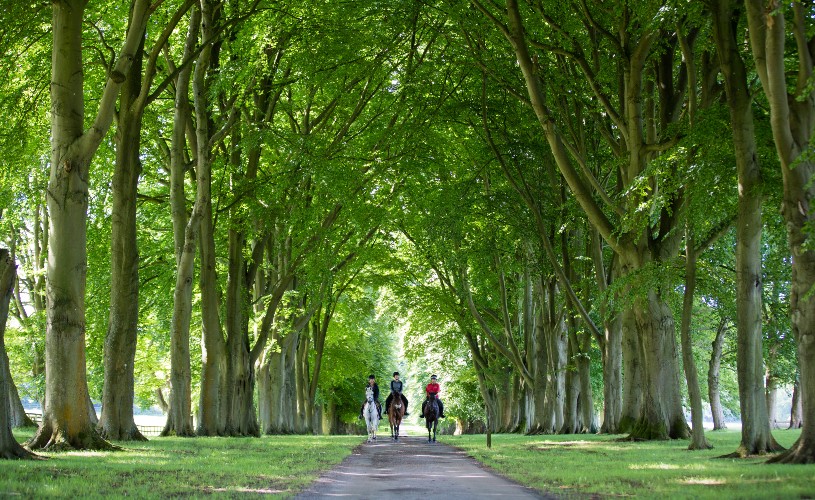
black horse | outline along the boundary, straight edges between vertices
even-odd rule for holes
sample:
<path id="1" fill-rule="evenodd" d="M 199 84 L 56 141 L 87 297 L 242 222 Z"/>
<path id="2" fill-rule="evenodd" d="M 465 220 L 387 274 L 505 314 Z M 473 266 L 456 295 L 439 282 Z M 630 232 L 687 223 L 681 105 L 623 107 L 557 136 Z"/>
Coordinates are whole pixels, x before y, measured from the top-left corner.
<path id="1" fill-rule="evenodd" d="M 437 402 L 435 393 L 429 393 L 425 402 L 423 412 L 425 419 L 426 427 L 428 431 L 428 442 L 436 442 L 436 432 L 439 415 L 439 407 Z M 431 430 L 432 432 L 432 439 L 431 436 Z"/>

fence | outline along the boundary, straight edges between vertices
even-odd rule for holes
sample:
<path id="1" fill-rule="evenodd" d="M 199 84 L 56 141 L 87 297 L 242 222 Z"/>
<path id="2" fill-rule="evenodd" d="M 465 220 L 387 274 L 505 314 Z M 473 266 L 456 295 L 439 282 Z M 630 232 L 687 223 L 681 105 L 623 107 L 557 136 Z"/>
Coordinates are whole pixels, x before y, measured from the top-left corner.
<path id="1" fill-rule="evenodd" d="M 137 424 L 136 426 L 143 436 L 148 437 L 155 437 L 160 435 L 163 429 L 163 426 L 155 426 L 139 425 Z M 40 425 L 42 421 L 42 415 L 39 413 L 28 413 L 27 411 L 26 415 L 33 421 L 38 425 Z"/>

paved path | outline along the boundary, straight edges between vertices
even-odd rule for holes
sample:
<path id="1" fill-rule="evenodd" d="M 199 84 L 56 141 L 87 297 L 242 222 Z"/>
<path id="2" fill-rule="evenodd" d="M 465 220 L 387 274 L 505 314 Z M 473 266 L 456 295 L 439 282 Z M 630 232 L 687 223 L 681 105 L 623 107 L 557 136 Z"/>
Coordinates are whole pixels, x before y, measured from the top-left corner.
<path id="1" fill-rule="evenodd" d="M 380 434 L 378 442 L 374 444 L 363 444 L 339 465 L 319 478 L 305 491 L 295 498 L 308 499 L 328 497 L 342 497 L 366 499 L 378 499 L 397 498 L 406 500 L 436 498 L 455 499 L 492 498 L 518 499 L 547 498 L 533 490 L 519 485 L 488 470 L 461 451 L 439 442 L 431 444 L 424 437 L 408 436 L 400 438 L 399 442 L 393 442 L 388 434 Z"/>

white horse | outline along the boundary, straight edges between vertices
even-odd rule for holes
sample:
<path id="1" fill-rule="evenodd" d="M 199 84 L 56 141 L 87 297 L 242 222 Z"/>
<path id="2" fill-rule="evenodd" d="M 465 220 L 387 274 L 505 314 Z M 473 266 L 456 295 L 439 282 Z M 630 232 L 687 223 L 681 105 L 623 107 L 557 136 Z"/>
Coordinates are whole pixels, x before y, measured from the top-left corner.
<path id="1" fill-rule="evenodd" d="M 374 400 L 372 387 L 368 387 L 366 390 L 366 402 L 363 411 L 365 421 L 367 425 L 368 437 L 367 442 L 370 443 L 376 440 L 376 433 L 379 422 L 378 412 Z"/>

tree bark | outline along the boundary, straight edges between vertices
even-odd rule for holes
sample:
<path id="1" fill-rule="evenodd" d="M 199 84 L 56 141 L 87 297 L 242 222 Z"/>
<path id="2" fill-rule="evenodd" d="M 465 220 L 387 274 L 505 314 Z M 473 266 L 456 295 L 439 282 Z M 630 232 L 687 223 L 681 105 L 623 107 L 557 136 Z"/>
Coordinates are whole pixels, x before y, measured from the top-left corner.
<path id="1" fill-rule="evenodd" d="M 6 376 L 8 383 L 10 419 L 12 428 L 16 428 L 37 427 L 37 424 L 26 414 L 17 389 L 15 385 L 10 372 L 8 356 L 5 353 L 5 365 L 8 372 Z"/>
<path id="2" fill-rule="evenodd" d="M 120 94 L 118 125 L 116 136 L 116 160 L 112 184 L 111 239 L 111 271 L 110 308 L 107 332 L 104 345 L 104 382 L 102 400 L 102 416 L 96 428 L 105 439 L 131 441 L 146 441 L 135 425 L 133 413 L 134 387 L 134 365 L 137 341 L 139 302 L 139 258 L 137 244 L 136 200 L 138 181 L 141 170 L 141 163 L 139 158 L 143 107 L 134 104 L 140 93 L 141 87 L 144 35 Z"/>
<path id="3" fill-rule="evenodd" d="M 82 27 L 86 2 L 82 0 L 65 0 L 53 3 L 52 29 L 53 45 L 52 56 L 51 111 L 51 169 L 48 187 L 48 212 L 50 217 L 47 278 L 46 369 L 46 403 L 41 427 L 28 443 L 32 449 L 43 448 L 110 449 L 111 445 L 99 435 L 91 422 L 86 406 L 88 397 L 85 350 L 85 295 L 87 260 L 86 227 L 90 162 L 111 124 L 117 95 L 137 49 L 149 14 L 149 0 L 134 0 L 126 39 L 118 59 L 110 72 L 101 97 L 96 117 L 91 127 L 84 131 L 84 89 L 82 51 Z"/>
<path id="4" fill-rule="evenodd" d="M 770 105 L 770 119 L 774 140 L 781 164 L 784 191 L 783 195 L 782 212 L 786 222 L 788 239 L 792 257 L 792 277 L 790 303 L 792 330 L 798 347 L 803 423 L 800 437 L 789 450 L 770 460 L 779 463 L 815 463 L 815 309 L 811 292 L 815 283 L 815 251 L 806 246 L 811 220 L 815 186 L 811 181 L 815 172 L 815 162 L 811 159 L 812 136 L 815 125 L 815 90 L 811 85 L 815 55 L 815 44 L 808 30 L 811 24 L 813 6 L 809 3 L 772 1 L 767 9 L 764 2 L 756 0 L 746 0 L 750 40 L 757 71 Z M 790 32 L 796 44 L 797 68 L 797 80 L 794 92 L 788 92 L 790 87 L 786 80 L 788 59 L 792 59 L 785 49 L 787 32 L 785 12 L 791 10 L 793 19 Z"/>
<path id="5" fill-rule="evenodd" d="M 762 296 L 761 241 L 762 222 L 761 209 L 761 177 L 756 148 L 750 97 L 748 93 L 746 70 L 738 50 L 733 23 L 738 21 L 740 14 L 733 0 L 714 5 L 714 34 L 730 110 L 739 187 L 739 200 L 737 222 L 736 271 L 737 291 L 737 367 L 742 425 L 742 440 L 734 456 L 746 456 L 765 453 L 779 449 L 770 432 L 764 389 L 764 374 L 761 313 Z"/>
<path id="6" fill-rule="evenodd" d="M 193 80 L 194 109 L 196 120 L 196 188 L 196 206 L 200 205 L 201 214 L 200 229 L 200 266 L 199 286 L 201 291 L 202 353 L 201 395 L 199 401 L 200 417 L 197 432 L 203 435 L 215 435 L 234 432 L 223 418 L 228 413 L 228 407 L 224 409 L 225 401 L 224 371 L 226 367 L 226 346 L 221 326 L 219 308 L 219 291 L 216 270 L 216 255 L 211 187 L 212 177 L 212 137 L 214 132 L 210 130 L 211 118 L 208 75 L 210 68 L 217 66 L 217 54 L 212 44 L 215 34 L 215 2 L 211 0 L 201 0 L 201 39 L 206 44 L 200 53 L 195 65 Z"/>
<path id="7" fill-rule="evenodd" d="M 194 274 L 195 245 L 201 214 L 200 210 L 194 210 L 192 216 L 188 218 L 184 185 L 187 167 L 186 142 L 186 130 L 190 115 L 189 90 L 192 66 L 182 67 L 176 80 L 174 118 L 171 141 L 170 196 L 176 263 L 176 281 L 174 289 L 171 329 L 171 357 L 170 394 L 168 400 L 168 418 L 161 435 L 193 436 L 191 408 L 191 379 L 189 337 L 192 308 L 192 289 Z M 197 43 L 201 17 L 200 9 L 194 8 L 191 13 L 184 51 L 184 59 L 191 58 Z"/>
<path id="8" fill-rule="evenodd" d="M 802 427 L 802 420 L 801 416 L 803 411 L 801 398 L 799 377 L 797 375 L 793 388 L 790 421 L 789 429 L 798 429 Z"/>
<path id="9" fill-rule="evenodd" d="M 690 450 L 710 449 L 712 447 L 707 440 L 704 433 L 702 400 L 695 360 L 693 354 L 691 335 L 691 324 L 693 311 L 696 282 L 696 257 L 694 239 L 690 227 L 686 226 L 686 245 L 685 288 L 683 300 L 682 323 L 680 328 L 683 364 L 691 407 L 692 427 L 691 442 L 689 446 Z"/>
<path id="10" fill-rule="evenodd" d="M 620 433 L 630 433 L 642 410 L 643 400 L 643 368 L 640 353 L 640 338 L 631 307 L 626 307 L 621 313 L 622 329 L 623 385 L 623 395 L 622 410 L 619 428 Z"/>
<path id="11" fill-rule="evenodd" d="M 724 420 L 724 414 L 720 396 L 719 381 L 723 346 L 727 329 L 724 319 L 719 325 L 712 347 L 708 370 L 708 392 L 712 415 L 714 431 L 726 429 L 726 424 Z"/>
<path id="12" fill-rule="evenodd" d="M 11 392 L 9 386 L 13 384 L 11 379 L 4 339 L 9 307 L 16 275 L 16 265 L 10 258 L 9 250 L 0 249 L 0 458 L 7 459 L 17 459 L 34 458 L 33 454 L 24 448 L 17 442 L 12 433 L 12 416 L 10 410 L 9 396 Z"/>

